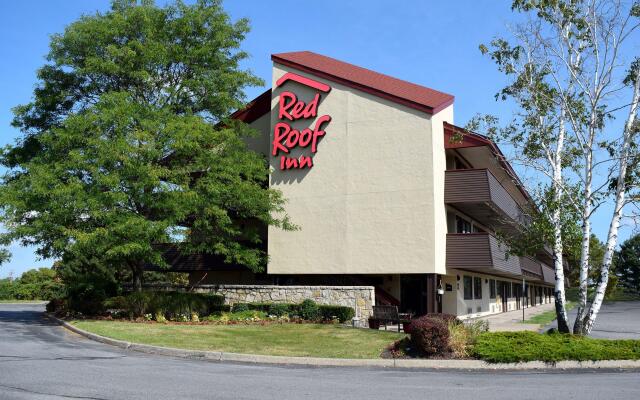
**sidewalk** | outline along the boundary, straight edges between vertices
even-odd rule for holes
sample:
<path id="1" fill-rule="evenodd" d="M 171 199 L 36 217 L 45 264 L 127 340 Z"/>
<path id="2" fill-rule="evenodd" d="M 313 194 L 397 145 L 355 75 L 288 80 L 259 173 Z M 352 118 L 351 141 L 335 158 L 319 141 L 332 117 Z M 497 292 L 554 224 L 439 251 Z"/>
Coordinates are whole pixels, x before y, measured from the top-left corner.
<path id="1" fill-rule="evenodd" d="M 542 327 L 537 324 L 522 324 L 522 310 L 516 310 L 503 313 L 477 318 L 477 320 L 485 320 L 489 322 L 489 330 L 493 332 L 498 331 L 523 331 L 527 330 L 532 331 L 539 331 Z M 554 310 L 554 302 L 525 309 L 525 319 L 528 319 L 534 316 L 542 313 L 546 311 Z"/>

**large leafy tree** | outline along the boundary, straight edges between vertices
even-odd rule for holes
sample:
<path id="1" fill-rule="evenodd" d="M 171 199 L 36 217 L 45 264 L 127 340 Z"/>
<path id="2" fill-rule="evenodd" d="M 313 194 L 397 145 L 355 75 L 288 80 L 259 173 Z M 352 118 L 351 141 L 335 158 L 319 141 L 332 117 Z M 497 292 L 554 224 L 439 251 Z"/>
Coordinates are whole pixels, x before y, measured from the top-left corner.
<path id="1" fill-rule="evenodd" d="M 243 88 L 262 82 L 238 64 L 248 56 L 238 48 L 249 28 L 246 19 L 232 23 L 217 0 L 200 0 L 190 6 L 179 1 L 161 8 L 149 0 L 114 0 L 110 11 L 82 17 L 52 39 L 46 65 L 38 70 L 39 81 L 31 103 L 16 107 L 14 123 L 24 134 L 16 143 L 4 149 L 0 161 L 7 169 L 0 190 L 5 243 L 16 239 L 25 245 L 35 245 L 40 256 L 62 258 L 89 256 L 112 268 L 129 268 L 139 289 L 144 264 L 164 265 L 159 244 L 173 243 L 186 252 L 206 252 L 218 254 L 225 262 L 241 264 L 257 271 L 266 265 L 266 256 L 262 242 L 267 224 L 292 229 L 283 210 L 284 201 L 280 193 L 268 188 L 268 165 L 264 157 L 247 149 L 244 139 L 254 133 L 248 126 L 226 117 L 243 103 Z"/>

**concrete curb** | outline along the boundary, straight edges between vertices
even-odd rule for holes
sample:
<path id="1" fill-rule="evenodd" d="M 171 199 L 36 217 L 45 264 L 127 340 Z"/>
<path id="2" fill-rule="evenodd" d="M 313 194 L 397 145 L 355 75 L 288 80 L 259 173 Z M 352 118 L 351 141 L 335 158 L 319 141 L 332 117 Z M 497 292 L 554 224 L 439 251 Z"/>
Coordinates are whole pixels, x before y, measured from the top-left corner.
<path id="1" fill-rule="evenodd" d="M 247 363 L 255 364 L 291 365 L 321 367 L 377 367 L 407 369 L 458 370 L 539 370 L 553 371 L 574 370 L 605 370 L 640 369 L 640 360 L 571 361 L 561 361 L 553 364 L 540 361 L 517 363 L 504 363 L 494 364 L 479 360 L 447 360 L 425 359 L 347 359 L 276 356 L 232 353 L 215 351 L 187 350 L 132 343 L 101 336 L 81 329 L 46 312 L 46 316 L 67 329 L 91 340 L 125 349 L 144 353 L 191 359 L 198 359 L 206 361 Z"/>

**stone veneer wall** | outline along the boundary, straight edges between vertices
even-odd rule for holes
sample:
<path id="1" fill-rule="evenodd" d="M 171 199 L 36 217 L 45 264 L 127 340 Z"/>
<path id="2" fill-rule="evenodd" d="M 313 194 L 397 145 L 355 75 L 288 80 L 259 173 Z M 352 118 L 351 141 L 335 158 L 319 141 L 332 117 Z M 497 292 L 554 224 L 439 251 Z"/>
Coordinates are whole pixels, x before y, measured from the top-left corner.
<path id="1" fill-rule="evenodd" d="M 368 318 L 372 315 L 375 302 L 375 290 L 373 286 L 287 286 L 265 285 L 197 285 L 189 288 L 196 292 L 209 292 L 224 295 L 226 304 L 232 305 L 236 303 L 300 303 L 306 299 L 314 300 L 317 304 L 354 307 L 357 326 L 364 327 L 368 326 Z M 152 286 L 156 289 L 162 290 L 177 289 L 175 288 Z"/>

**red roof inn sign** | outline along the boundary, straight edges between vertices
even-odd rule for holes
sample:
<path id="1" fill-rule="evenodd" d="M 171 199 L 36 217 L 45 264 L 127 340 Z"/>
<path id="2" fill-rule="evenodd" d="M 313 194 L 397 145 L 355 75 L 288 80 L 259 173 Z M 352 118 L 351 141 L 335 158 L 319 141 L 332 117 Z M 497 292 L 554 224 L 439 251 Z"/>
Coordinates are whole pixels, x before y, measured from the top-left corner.
<path id="1" fill-rule="evenodd" d="M 312 154 L 316 153 L 319 138 L 325 135 L 325 131 L 321 128 L 332 119 L 328 114 L 317 117 L 320 98 L 321 93 L 328 93 L 332 88 L 323 83 L 292 73 L 285 73 L 276 83 L 276 87 L 282 86 L 286 82 L 291 80 L 316 90 L 316 94 L 310 102 L 306 103 L 298 99 L 295 93 L 288 91 L 282 91 L 279 97 L 278 116 L 279 122 L 275 123 L 272 147 L 272 156 L 280 156 L 280 170 L 312 168 L 313 164 L 312 157 L 303 155 L 298 158 L 287 156 L 294 148 L 306 148 L 310 146 Z M 317 118 L 313 128 L 308 127 L 301 130 L 293 129 L 290 124 L 298 120 L 306 120 L 313 118 Z"/>

